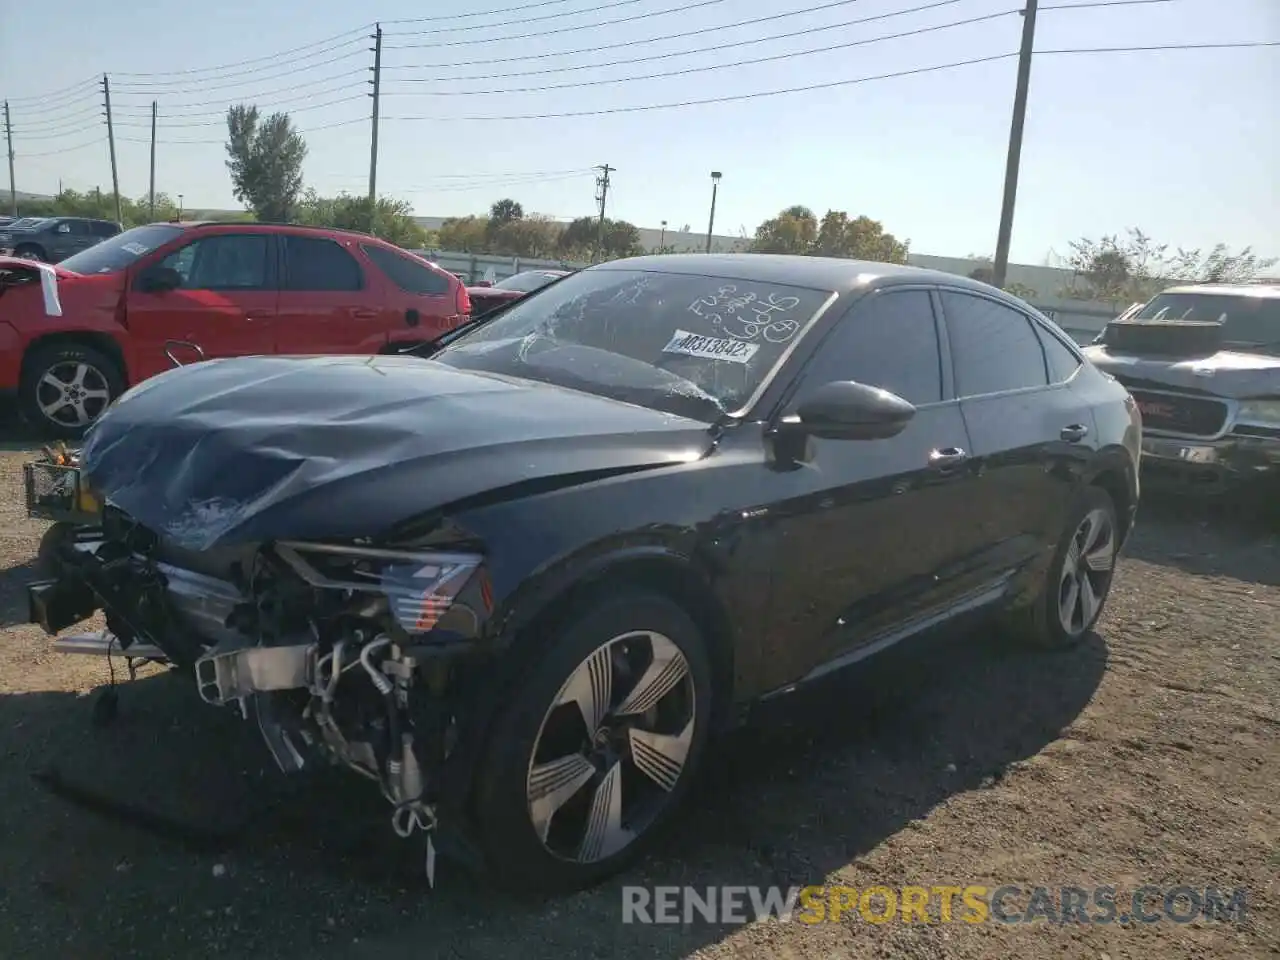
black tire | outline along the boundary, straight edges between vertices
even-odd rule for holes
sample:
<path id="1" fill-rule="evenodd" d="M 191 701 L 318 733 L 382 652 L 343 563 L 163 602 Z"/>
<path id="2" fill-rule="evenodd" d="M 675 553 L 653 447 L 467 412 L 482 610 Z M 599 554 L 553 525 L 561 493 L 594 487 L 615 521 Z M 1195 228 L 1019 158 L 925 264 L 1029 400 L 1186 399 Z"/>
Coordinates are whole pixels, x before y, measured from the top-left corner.
<path id="1" fill-rule="evenodd" d="M 1023 644 L 1043 649 L 1064 649 L 1076 646 L 1088 635 L 1104 611 L 1112 583 L 1119 541 L 1119 527 L 1114 503 L 1106 491 L 1099 487 L 1087 486 L 1079 493 L 1068 513 L 1064 528 L 1040 589 L 1033 601 L 1024 607 L 1010 612 L 1007 619 L 1007 626 L 1012 637 Z M 1111 536 L 1110 567 L 1103 576 L 1095 570 L 1090 576 L 1091 587 L 1098 599 L 1096 610 L 1081 619 L 1081 624 L 1069 631 L 1063 623 L 1060 607 L 1063 598 L 1064 576 L 1068 555 L 1085 519 L 1094 514 L 1101 514 Z"/>
<path id="2" fill-rule="evenodd" d="M 511 700 L 494 723 L 477 770 L 473 812 L 489 878 L 498 884 L 522 895 L 564 892 L 590 886 L 625 868 L 653 844 L 683 798 L 697 770 L 706 745 L 712 712 L 711 666 L 703 640 L 693 620 L 674 602 L 650 592 L 624 592 L 593 606 L 564 625 L 514 686 Z M 693 729 L 683 767 L 670 791 L 653 792 L 655 810 L 634 839 L 613 854 L 589 863 L 576 862 L 553 853 L 537 834 L 529 807 L 528 776 L 544 723 L 560 691 L 588 657 L 611 640 L 642 629 L 667 637 L 686 659 L 688 684 L 681 691 L 693 690 Z M 589 782 L 578 789 L 585 794 L 591 789 Z"/>
<path id="3" fill-rule="evenodd" d="M 33 244 L 21 244 L 14 250 L 14 255 L 21 258 L 42 262 L 47 262 L 48 258 L 46 253 L 40 246 Z"/>
<path id="4" fill-rule="evenodd" d="M 67 341 L 35 348 L 24 361 L 19 391 L 19 402 L 24 418 L 41 432 L 54 437 L 72 439 L 79 437 L 124 390 L 124 377 L 118 365 L 109 355 L 91 345 Z M 48 373 L 58 374 L 68 369 L 69 365 L 82 365 L 91 371 L 83 380 L 95 390 L 106 389 L 105 400 L 96 397 L 82 402 L 82 408 L 89 417 L 87 422 L 71 422 L 69 418 L 60 420 L 46 413 L 50 387 L 42 381 Z"/>

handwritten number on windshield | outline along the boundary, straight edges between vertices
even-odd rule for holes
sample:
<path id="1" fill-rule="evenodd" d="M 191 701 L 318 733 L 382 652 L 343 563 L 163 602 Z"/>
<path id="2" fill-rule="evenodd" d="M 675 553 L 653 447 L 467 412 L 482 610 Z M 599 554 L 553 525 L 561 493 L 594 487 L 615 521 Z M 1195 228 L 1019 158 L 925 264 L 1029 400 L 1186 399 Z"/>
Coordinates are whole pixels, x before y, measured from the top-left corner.
<path id="1" fill-rule="evenodd" d="M 791 339 L 800 328 L 800 324 L 786 315 L 800 304 L 799 297 L 781 296 L 773 292 L 761 297 L 753 292 L 739 292 L 735 285 L 727 284 L 693 302 L 688 308 L 690 312 L 706 319 L 716 328 L 731 338 L 750 341 L 762 338 L 770 343 L 784 343 Z"/>

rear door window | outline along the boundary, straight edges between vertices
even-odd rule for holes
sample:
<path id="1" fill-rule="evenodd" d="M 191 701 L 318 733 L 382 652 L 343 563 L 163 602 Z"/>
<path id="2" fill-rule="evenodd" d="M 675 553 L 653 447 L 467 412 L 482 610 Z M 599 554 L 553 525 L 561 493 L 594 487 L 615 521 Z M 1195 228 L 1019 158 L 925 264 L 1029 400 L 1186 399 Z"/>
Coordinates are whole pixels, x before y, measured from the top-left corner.
<path id="1" fill-rule="evenodd" d="M 1046 386 L 1048 379 L 1045 351 L 1030 319 L 1020 312 L 993 299 L 948 290 L 941 293 L 941 297 L 955 373 L 957 396 L 971 397 Z"/>
<path id="2" fill-rule="evenodd" d="M 358 291 L 364 288 L 363 274 L 356 259 L 334 240 L 321 237 L 285 236 L 286 258 L 285 276 L 282 289 L 294 291 Z"/>
<path id="3" fill-rule="evenodd" d="M 1049 372 L 1050 383 L 1060 383 L 1069 380 L 1081 365 L 1081 361 L 1078 355 L 1057 337 L 1041 325 L 1033 323 L 1033 327 L 1040 338 L 1044 350 Z"/>
<path id="4" fill-rule="evenodd" d="M 411 257 L 377 245 L 362 244 L 361 249 L 374 265 L 399 289 L 408 293 L 427 295 L 443 295 L 448 293 L 450 288 L 449 278 L 425 264 L 416 261 Z"/>

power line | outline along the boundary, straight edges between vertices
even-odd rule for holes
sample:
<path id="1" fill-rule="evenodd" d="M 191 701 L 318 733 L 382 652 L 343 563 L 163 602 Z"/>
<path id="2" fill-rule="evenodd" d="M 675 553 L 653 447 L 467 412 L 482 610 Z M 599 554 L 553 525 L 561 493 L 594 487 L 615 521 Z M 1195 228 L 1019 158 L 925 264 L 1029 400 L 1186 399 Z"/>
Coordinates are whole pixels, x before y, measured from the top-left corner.
<path id="1" fill-rule="evenodd" d="M 501 73 L 487 72 L 483 74 L 457 77 L 422 77 L 398 78 L 395 83 L 443 82 L 500 79 L 597 69 L 705 54 L 706 47 L 695 49 L 657 54 L 605 63 L 592 63 Z M 832 31 L 832 26 L 826 24 L 752 39 L 715 44 L 717 52 L 725 50 Z M 964 0 L 935 0 L 922 5 L 842 22 L 839 26 L 846 27 L 884 20 L 953 5 Z M 727 27 L 710 27 L 651 39 L 637 43 L 611 44 L 554 54 L 569 56 L 680 38 L 727 29 Z M 841 0 L 845 4 L 857 0 Z M 529 59 L 522 56 L 511 60 Z M 488 63 L 504 62 L 499 59 Z M 457 67 L 466 64 L 450 64 Z"/>
<path id="2" fill-rule="evenodd" d="M 682 14 L 692 10 L 727 2 L 727 0 L 696 0 L 685 5 L 586 24 L 560 27 L 553 29 L 500 37 L 397 45 L 393 47 L 389 45 L 386 49 L 414 49 L 468 46 L 517 40 L 521 41 L 560 34 L 594 29 L 674 14 Z"/>
<path id="3" fill-rule="evenodd" d="M 837 88 L 889 79 L 953 70 L 965 67 L 1015 58 L 1019 53 L 1013 52 L 987 56 L 857 78 L 844 79 L 763 91 L 671 102 L 552 113 L 535 113 L 494 116 L 434 117 L 415 116 L 389 117 L 385 119 L 403 122 L 483 122 L 556 119 L 655 111 L 768 98 L 790 94 Z M 1037 51 L 1037 55 L 1051 55 L 1061 53 L 1100 53 L 1265 47 L 1280 46 L 1280 41 L 1244 41 L 1235 43 L 1154 45 L 1142 47 L 1100 47 Z"/>
<path id="4" fill-rule="evenodd" d="M 1130 46 L 1096 47 L 1062 48 L 1039 50 L 1034 51 L 1035 55 L 1087 54 L 1196 50 L 1280 47 L 1280 41 L 1240 41 L 1238 42 L 1217 42 Z"/>
<path id="5" fill-rule="evenodd" d="M 66 94 L 73 92 L 79 93 L 86 90 L 91 93 L 95 93 L 99 82 L 97 75 L 88 79 L 45 94 L 7 98 L 11 104 L 32 103 L 48 99 L 56 99 Z"/>
<path id="6" fill-rule="evenodd" d="M 271 97 L 307 89 L 324 83 L 366 75 L 367 69 L 360 68 L 308 82 L 252 94 L 237 94 L 234 99 L 256 101 L 261 98 Z M 221 97 L 213 100 L 197 101 L 183 101 L 171 102 L 165 99 L 163 102 L 168 110 L 174 109 L 185 110 L 196 107 L 218 106 L 227 107 L 227 97 Z M 349 89 L 350 83 L 341 86 L 312 92 L 307 96 L 317 96 L 340 89 Z M 135 106 L 126 109 L 142 110 L 140 106 Z M 142 94 L 133 94 L 134 97 Z M 203 110 L 201 114 L 208 112 Z"/>
<path id="7" fill-rule="evenodd" d="M 926 34 L 1006 17 L 1016 14 L 1017 10 L 1011 9 L 998 12 L 892 34 L 850 41 L 826 46 L 756 58 L 750 60 L 698 66 L 637 76 L 600 79 L 530 87 L 461 91 L 413 91 L 414 95 L 439 97 L 506 94 L 555 91 L 583 87 L 590 87 L 680 76 L 765 63 L 781 61 Z"/>
<path id="8" fill-rule="evenodd" d="M 365 116 L 355 117 L 302 129 L 297 131 L 306 137 L 318 132 L 347 126 L 357 123 L 367 122 L 369 118 Z M 178 140 L 164 140 L 165 146 L 178 145 L 225 145 L 225 139 L 178 139 Z M 148 138 L 116 138 L 120 140 L 136 143 L 150 143 Z"/>
<path id="9" fill-rule="evenodd" d="M 570 176 L 583 176 L 593 173 L 594 169 L 584 167 L 554 170 L 447 174 L 434 174 L 427 176 L 425 180 L 466 181 L 474 181 L 481 185 L 487 182 L 505 182 L 513 179 L 536 178 L 554 178 Z M 329 174 L 318 179 L 333 180 L 358 180 L 362 179 L 359 175 L 343 174 Z M 407 188 L 426 190 L 435 187 L 419 185 Z"/>
<path id="10" fill-rule="evenodd" d="M 556 6 L 573 0 L 536 0 L 534 2 L 499 9 L 414 18 L 405 18 L 381 21 L 385 24 L 402 24 L 423 23 L 483 16 L 499 15 Z M 608 8 L 609 4 L 598 5 L 592 9 L 596 10 Z M 561 15 L 571 15 L 567 13 Z"/>
<path id="11" fill-rule="evenodd" d="M 80 151 L 92 146 L 103 146 L 105 139 L 102 135 L 91 140 L 67 147 L 62 147 L 57 150 L 33 153 L 25 153 L 15 148 L 15 158 L 20 159 L 26 159 L 57 156 Z"/>
<path id="12" fill-rule="evenodd" d="M 205 80 L 192 81 L 203 85 L 192 87 L 174 87 L 171 81 L 139 82 L 129 82 L 121 86 L 142 91 L 152 91 L 158 87 L 170 92 L 184 93 L 233 88 L 244 85 L 246 81 L 241 79 L 228 83 L 205 84 Z M 290 66 L 277 73 L 256 77 L 251 82 L 262 82 L 294 75 L 366 54 L 366 50 L 363 46 L 347 53 L 310 64 Z M 238 74 L 242 79 L 245 75 L 274 69 L 281 70 L 279 63 L 269 66 L 243 71 Z M 222 80 L 227 78 L 219 77 L 205 78 L 211 80 Z M 145 96 L 155 96 L 154 92 L 146 92 Z"/>
<path id="13" fill-rule="evenodd" d="M 181 115 L 174 115 L 175 122 L 170 122 L 163 113 L 160 114 L 161 128 L 165 129 L 197 127 L 220 126 L 225 123 L 226 110 L 214 112 L 207 112 L 203 114 Z M 359 93 L 318 103 L 306 104 L 299 106 L 290 106 L 284 111 L 290 114 L 301 113 L 365 99 L 365 94 Z M 121 126 L 150 127 L 149 121 L 144 123 L 136 122 L 116 123 Z M 267 106 L 259 105 L 262 109 L 273 110 L 280 110 L 286 105 L 277 104 Z M 192 120 L 195 116 L 217 117 L 219 119 Z"/>
<path id="14" fill-rule="evenodd" d="M 14 126 L 15 133 L 21 132 L 25 136 L 30 136 L 37 139 L 46 139 L 82 130 L 101 116 L 102 104 L 94 104 L 92 108 L 83 110 L 76 115 L 45 122 L 28 123 L 19 121 Z M 14 111 L 15 116 L 21 116 L 18 112 Z"/>
<path id="15" fill-rule="evenodd" d="M 164 77 L 185 76 L 197 73 L 210 72 L 221 72 L 257 63 L 278 62 L 281 58 L 293 56 L 311 48 L 335 44 L 323 50 L 316 50 L 304 56 L 317 56 L 334 49 L 338 49 L 349 44 L 363 40 L 363 34 L 373 27 L 372 22 L 358 27 L 347 30 L 342 33 L 302 46 L 249 59 L 205 67 L 163 72 L 137 72 L 115 71 L 111 75 L 122 77 Z M 349 38 L 339 43 L 334 43 L 344 37 Z"/>
<path id="16" fill-rule="evenodd" d="M 592 46 L 568 51 L 548 52 L 498 58 L 491 57 L 478 60 L 462 61 L 438 65 L 443 67 L 476 66 L 528 61 L 630 48 L 647 44 L 720 32 L 777 20 L 849 6 L 861 0 L 829 0 L 819 5 L 754 18 L 637 40 L 632 40 Z M 417 45 L 389 46 L 388 49 L 416 49 Z M 833 29 L 829 24 L 805 32 Z M 950 3 L 961 2 L 963 0 L 946 0 L 936 4 L 940 6 Z M 800 34 L 783 34 L 779 38 Z"/>
<path id="17" fill-rule="evenodd" d="M 546 183 L 565 182 L 572 180 L 579 180 L 589 175 L 590 171 L 554 177 L 543 177 L 459 184 L 449 184 L 441 186 L 421 187 L 404 187 L 400 189 L 410 192 L 431 193 L 466 192 L 480 190 L 492 191 L 500 189 L 504 190 L 521 187 L 534 186 Z"/>
<path id="18" fill-rule="evenodd" d="M 549 20 L 557 20 L 585 13 L 598 13 L 604 10 L 633 5 L 647 0 L 610 0 L 610 2 L 597 4 L 587 9 L 550 14 L 482 24 L 473 24 L 451 27 L 442 27 L 426 30 L 406 31 L 401 35 L 408 36 L 431 35 L 435 34 L 487 29 L 506 26 L 521 25 Z"/>

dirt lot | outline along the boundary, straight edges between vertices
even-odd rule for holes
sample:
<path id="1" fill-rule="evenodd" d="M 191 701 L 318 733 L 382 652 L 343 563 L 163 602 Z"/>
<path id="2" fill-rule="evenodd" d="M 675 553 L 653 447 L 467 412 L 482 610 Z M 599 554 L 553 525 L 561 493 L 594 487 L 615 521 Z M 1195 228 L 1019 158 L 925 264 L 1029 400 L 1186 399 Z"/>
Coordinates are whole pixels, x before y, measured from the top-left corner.
<path id="1" fill-rule="evenodd" d="M 1147 507 L 1097 637 L 1076 652 L 1052 656 L 1016 654 L 983 637 L 951 639 L 946 660 L 914 655 L 894 668 L 783 715 L 724 744 L 675 834 L 660 855 L 618 882 L 554 903 L 512 903 L 444 865 L 437 891 L 426 890 L 404 845 L 389 832 L 382 800 L 353 779 L 287 783 L 275 773 L 254 733 L 236 717 L 202 706 L 177 677 L 156 673 L 122 689 L 120 718 L 111 728 L 93 728 L 88 692 L 107 681 L 104 662 L 53 656 L 38 629 L 23 625 L 22 589 L 42 526 L 25 519 L 20 495 L 20 444 L 0 453 L 0 932 L 0 958 L 290 958 L 597 957 L 1159 958 L 1280 957 L 1280 542 L 1274 533 Z M 1249 897 L 1246 922 L 1026 926 L 884 923 L 622 926 L 621 884 L 1032 885 L 1246 887 Z M 222 832 L 226 849 L 191 849 L 195 838 L 160 835 L 53 797 L 30 774 L 49 766 L 105 792 Z"/>

